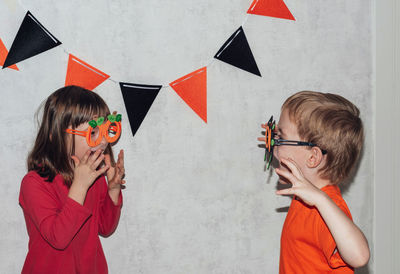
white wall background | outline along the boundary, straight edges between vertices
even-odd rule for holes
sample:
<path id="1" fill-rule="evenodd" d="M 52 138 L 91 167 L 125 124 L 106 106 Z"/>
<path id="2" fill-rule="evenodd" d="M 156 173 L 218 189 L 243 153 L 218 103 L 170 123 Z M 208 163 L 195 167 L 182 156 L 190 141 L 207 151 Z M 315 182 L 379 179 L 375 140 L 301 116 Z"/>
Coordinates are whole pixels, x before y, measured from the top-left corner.
<path id="1" fill-rule="evenodd" d="M 260 126 L 272 113 L 278 118 L 280 106 L 290 94 L 304 89 L 338 93 L 353 101 L 360 109 L 365 126 L 366 140 L 362 160 L 344 195 L 356 222 L 366 234 L 372 249 L 373 207 L 372 89 L 372 17 L 371 1 L 359 0 L 347 1 L 285 0 L 297 21 L 251 15 L 243 28 L 261 73 L 261 78 L 216 60 L 208 69 L 208 124 L 204 123 L 170 88 L 162 89 L 136 136 L 132 138 L 119 86 L 108 80 L 95 89 L 114 110 L 122 112 L 124 132 L 115 149 L 125 148 L 128 187 L 124 191 L 124 206 L 118 230 L 109 238 L 102 240 L 111 273 L 278 273 L 280 233 L 285 216 L 281 209 L 289 205 L 289 198 L 275 196 L 276 176 L 264 172 L 263 150 L 258 147 L 256 139 L 260 134 Z M 108 74 L 116 81 L 150 84 L 166 84 L 209 63 L 219 48 L 241 24 L 252 1 L 248 0 L 176 0 L 172 1 L 136 0 L 94 1 L 0 0 L 0 37 L 9 49 L 27 9 L 54 35 L 62 42 L 65 49 Z M 28 239 L 22 212 L 18 204 L 19 184 L 26 171 L 25 160 L 36 133 L 34 114 L 41 102 L 64 83 L 68 57 L 60 46 L 18 64 L 20 72 L 8 69 L 0 70 L 2 145 L 0 149 L 0 171 L 3 176 L 0 198 L 0 273 L 19 273 L 27 251 Z M 357 273 L 373 273 L 373 256 L 370 263 Z"/>

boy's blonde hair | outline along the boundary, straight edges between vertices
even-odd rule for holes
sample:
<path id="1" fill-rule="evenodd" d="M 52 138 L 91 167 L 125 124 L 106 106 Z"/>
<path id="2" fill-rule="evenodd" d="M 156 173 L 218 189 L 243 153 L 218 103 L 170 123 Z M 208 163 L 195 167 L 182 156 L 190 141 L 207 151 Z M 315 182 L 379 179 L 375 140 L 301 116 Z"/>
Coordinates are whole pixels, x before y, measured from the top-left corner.
<path id="1" fill-rule="evenodd" d="M 282 111 L 287 110 L 289 115 L 290 120 L 296 124 L 298 133 L 302 140 L 316 144 L 320 148 L 327 151 L 326 155 L 327 159 L 326 164 L 319 170 L 321 178 L 328 179 L 334 184 L 338 184 L 344 180 L 348 176 L 358 160 L 363 143 L 364 136 L 363 131 L 363 125 L 359 115 L 359 109 L 349 101 L 341 96 L 334 94 L 309 91 L 301 91 L 289 97 L 282 106 Z"/>

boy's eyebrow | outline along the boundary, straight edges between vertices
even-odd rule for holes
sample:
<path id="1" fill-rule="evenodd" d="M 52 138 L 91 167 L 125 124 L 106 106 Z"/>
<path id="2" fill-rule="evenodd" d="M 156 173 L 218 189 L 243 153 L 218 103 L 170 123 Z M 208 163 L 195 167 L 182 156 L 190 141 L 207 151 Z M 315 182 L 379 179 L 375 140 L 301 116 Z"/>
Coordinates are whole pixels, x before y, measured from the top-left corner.
<path id="1" fill-rule="evenodd" d="M 277 131 L 279 132 L 281 136 L 285 136 L 285 133 L 284 132 L 281 128 L 277 127 Z"/>

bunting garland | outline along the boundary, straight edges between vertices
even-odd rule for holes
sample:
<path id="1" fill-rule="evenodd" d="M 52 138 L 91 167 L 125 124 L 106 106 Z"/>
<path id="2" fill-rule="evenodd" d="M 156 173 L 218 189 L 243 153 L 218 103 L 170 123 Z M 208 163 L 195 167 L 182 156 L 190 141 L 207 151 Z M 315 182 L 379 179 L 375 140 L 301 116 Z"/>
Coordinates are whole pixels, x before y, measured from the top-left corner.
<path id="1" fill-rule="evenodd" d="M 65 86 L 71 85 L 75 85 L 83 87 L 89 90 L 93 90 L 95 88 L 111 76 L 104 73 L 83 61 L 71 54 L 69 54 L 68 66 L 65 84 Z"/>
<path id="2" fill-rule="evenodd" d="M 0 38 L 0 65 L 4 68 L 8 67 L 18 70 L 16 63 L 24 60 L 58 46 L 62 45 L 28 10 L 10 48 L 9 53 Z M 133 136 L 135 135 L 162 87 L 168 87 L 160 85 L 148 85 L 119 82 Z M 207 66 L 203 67 L 168 84 L 181 98 L 203 121 L 207 124 Z M 235 31 L 214 56 L 214 58 L 261 77 L 261 75 L 243 29 L 244 23 Z M 110 76 L 92 66 L 63 49 L 69 56 L 65 85 L 77 85 L 92 90 L 108 79 L 116 83 Z M 290 11 L 282 0 L 254 0 L 246 13 L 273 17 L 291 20 L 295 20 Z"/>
<path id="3" fill-rule="evenodd" d="M 295 20 L 295 19 L 290 11 L 287 7 L 283 0 L 254 0 L 249 9 L 246 13 L 265 16 L 267 16 L 279 18 L 291 20 Z"/>
<path id="4" fill-rule="evenodd" d="M 6 59 L 4 63 L 3 68 L 7 67 L 29 58 L 46 51 L 59 45 L 62 43 L 56 39 L 50 32 L 45 29 L 35 17 L 28 11 L 26 14 L 14 40 Z"/>
<path id="5" fill-rule="evenodd" d="M 207 67 L 202 68 L 197 70 L 174 81 L 170 85 L 175 91 L 197 115 L 207 123 Z"/>
<path id="6" fill-rule="evenodd" d="M 236 30 L 220 49 L 214 57 L 215 58 L 239 68 L 259 76 L 261 77 L 261 75 L 258 68 L 243 30 L 241 25 L 238 30 Z"/>
<path id="7" fill-rule="evenodd" d="M 129 121 L 133 137 L 136 133 L 143 121 L 150 108 L 162 87 L 161 85 L 144 85 L 138 84 L 124 83 L 120 82 L 120 88 L 122 92 L 123 98 L 128 116 Z"/>
<path id="8" fill-rule="evenodd" d="M 8 51 L 6 47 L 0 38 L 0 66 L 3 66 L 8 53 Z M 8 67 L 11 69 L 13 69 L 18 71 L 19 70 L 17 66 L 15 64 Z"/>

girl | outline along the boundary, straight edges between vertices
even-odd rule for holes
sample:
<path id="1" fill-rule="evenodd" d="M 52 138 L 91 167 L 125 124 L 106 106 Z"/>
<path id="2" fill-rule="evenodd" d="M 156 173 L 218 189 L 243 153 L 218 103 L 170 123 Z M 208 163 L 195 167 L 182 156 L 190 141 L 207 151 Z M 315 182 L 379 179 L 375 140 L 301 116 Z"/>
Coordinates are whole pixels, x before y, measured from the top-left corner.
<path id="1" fill-rule="evenodd" d="M 112 234 L 118 225 L 122 203 L 121 187 L 124 182 L 124 157 L 122 149 L 115 164 L 110 143 L 114 142 L 120 137 L 120 115 L 111 114 L 106 104 L 100 96 L 93 92 L 76 86 L 69 86 L 59 89 L 49 96 L 45 104 L 41 123 L 34 146 L 28 157 L 28 172 L 22 180 L 19 199 L 24 215 L 29 236 L 29 250 L 21 273 L 108 273 L 108 268 L 98 234 L 106 237 Z"/>

